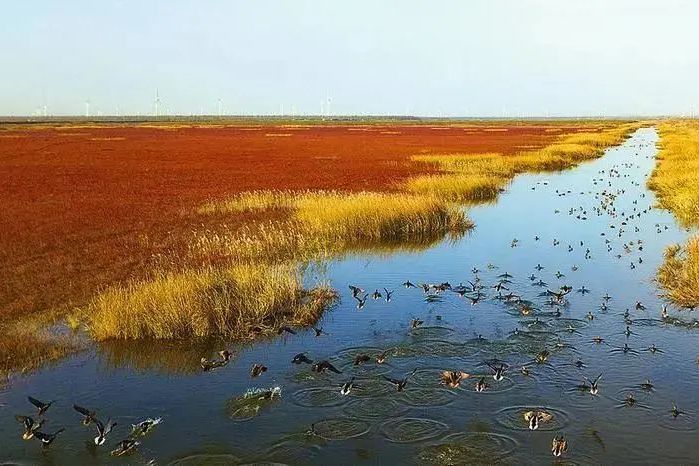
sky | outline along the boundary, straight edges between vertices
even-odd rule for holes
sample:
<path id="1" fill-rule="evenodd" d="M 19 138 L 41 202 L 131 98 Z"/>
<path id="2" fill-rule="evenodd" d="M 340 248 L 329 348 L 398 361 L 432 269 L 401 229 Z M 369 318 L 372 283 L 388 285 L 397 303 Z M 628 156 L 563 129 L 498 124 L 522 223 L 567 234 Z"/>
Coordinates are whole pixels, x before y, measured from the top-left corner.
<path id="1" fill-rule="evenodd" d="M 0 43 L 4 45 L 0 70 L 0 115 L 28 115 L 45 111 L 50 115 L 85 114 L 87 100 L 91 115 L 154 114 L 157 93 L 159 114 L 275 114 L 305 114 L 461 116 L 561 116 L 699 114 L 699 26 L 699 2 L 692 0 L 259 0 L 226 1 L 222 0 L 25 0 L 4 2 L 0 16 Z"/>

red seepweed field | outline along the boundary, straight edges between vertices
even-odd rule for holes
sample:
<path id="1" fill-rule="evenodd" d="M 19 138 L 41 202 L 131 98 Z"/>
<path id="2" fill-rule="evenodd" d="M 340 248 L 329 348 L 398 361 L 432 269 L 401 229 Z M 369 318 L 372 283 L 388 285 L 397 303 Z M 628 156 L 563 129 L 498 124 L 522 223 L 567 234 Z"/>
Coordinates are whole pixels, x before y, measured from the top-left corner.
<path id="1" fill-rule="evenodd" d="M 231 225 L 244 223 L 248 218 L 204 218 L 194 211 L 204 201 L 250 190 L 273 189 L 321 189 L 386 191 L 407 178 L 434 170 L 428 165 L 410 162 L 411 155 L 430 153 L 472 153 L 495 152 L 510 154 L 543 146 L 577 127 L 510 123 L 493 125 L 319 125 L 301 126 L 271 125 L 249 126 L 86 126 L 0 127 L 0 313 L 7 319 L 63 306 L 78 306 L 103 286 L 144 275 L 155 254 L 181 247 L 194 229 L 215 228 L 218 221 Z"/>

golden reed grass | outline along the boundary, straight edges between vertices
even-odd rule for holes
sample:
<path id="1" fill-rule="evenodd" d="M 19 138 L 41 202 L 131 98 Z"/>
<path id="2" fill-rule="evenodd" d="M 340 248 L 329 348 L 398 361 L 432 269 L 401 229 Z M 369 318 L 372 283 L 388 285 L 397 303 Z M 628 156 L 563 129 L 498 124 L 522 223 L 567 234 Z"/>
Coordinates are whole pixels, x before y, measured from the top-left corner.
<path id="1" fill-rule="evenodd" d="M 442 154 L 413 156 L 413 161 L 436 164 L 446 174 L 420 176 L 408 180 L 405 185 L 406 189 L 411 192 L 431 195 L 440 198 L 463 202 L 479 202 L 495 199 L 500 191 L 519 173 L 528 172 L 559 170 L 573 167 L 581 162 L 601 156 L 607 147 L 619 144 L 639 125 L 634 123 L 617 126 L 597 132 L 578 133 L 565 136 L 553 144 L 537 150 L 523 152 L 512 156 L 504 156 L 494 153 L 474 155 L 470 154 Z"/>
<path id="2" fill-rule="evenodd" d="M 91 333 L 96 340 L 111 339 L 161 338 L 174 339 L 217 335 L 233 338 L 245 338 L 253 335 L 253 328 L 257 328 L 258 333 L 273 332 L 279 325 L 304 326 L 313 324 L 336 296 L 327 286 L 319 286 L 310 291 L 304 290 L 299 269 L 289 265 L 237 265 L 232 267 L 164 274 L 150 281 L 132 284 L 128 287 L 111 289 L 97 296 L 88 309 Z"/>
<path id="3" fill-rule="evenodd" d="M 699 226 L 699 183 L 696 178 L 699 173 L 699 121 L 670 121 L 659 124 L 660 142 L 660 149 L 657 156 L 657 164 L 648 183 L 649 188 L 656 192 L 660 205 L 673 213 L 683 226 Z M 659 269 L 657 275 L 658 281 L 665 290 L 668 298 L 680 307 L 699 307 L 699 236 L 695 235 L 684 246 L 672 245 L 666 250 L 664 262 Z"/>
<path id="4" fill-rule="evenodd" d="M 694 236 L 683 246 L 675 244 L 666 249 L 663 264 L 658 268 L 657 278 L 666 291 L 666 296 L 676 305 L 687 308 L 693 308 L 699 306 L 699 236 Z"/>

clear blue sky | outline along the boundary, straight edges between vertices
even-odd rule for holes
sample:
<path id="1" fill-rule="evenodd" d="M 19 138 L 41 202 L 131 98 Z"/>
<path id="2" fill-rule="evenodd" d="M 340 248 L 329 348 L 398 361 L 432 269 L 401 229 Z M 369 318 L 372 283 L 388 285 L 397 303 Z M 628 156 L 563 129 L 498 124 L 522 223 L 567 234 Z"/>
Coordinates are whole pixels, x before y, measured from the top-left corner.
<path id="1" fill-rule="evenodd" d="M 82 114 L 89 98 L 92 114 L 152 113 L 157 88 L 164 112 L 182 114 L 217 113 L 219 97 L 225 113 L 277 114 L 283 104 L 285 112 L 317 113 L 329 94 L 332 114 L 388 114 L 497 116 L 508 115 L 682 114 L 699 112 L 699 2 L 691 0 L 457 0 L 453 1 L 373 0 L 244 0 L 238 1 L 190 0 L 26 0 L 3 2 L 0 18 L 0 42 L 3 46 L 0 80 L 0 115 L 28 115 L 46 104 L 49 114 Z"/>

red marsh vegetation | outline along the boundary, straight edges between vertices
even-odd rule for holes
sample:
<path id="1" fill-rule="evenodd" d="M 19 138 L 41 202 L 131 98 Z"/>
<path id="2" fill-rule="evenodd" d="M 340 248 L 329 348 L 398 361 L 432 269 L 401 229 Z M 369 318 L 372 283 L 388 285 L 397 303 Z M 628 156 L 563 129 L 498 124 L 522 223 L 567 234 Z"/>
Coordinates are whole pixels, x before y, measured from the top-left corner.
<path id="1" fill-rule="evenodd" d="M 500 152 L 505 155 L 542 147 L 578 127 L 503 123 L 495 125 L 463 125 L 441 126 L 394 124 L 390 125 L 232 126 L 54 126 L 34 127 L 0 126 L 0 316 L 5 320 L 57 308 L 80 305 L 102 287 L 144 275 L 160 253 L 183 247 L 194 229 L 216 228 L 217 222 L 235 226 L 251 219 L 244 216 L 221 219 L 197 215 L 194 208 L 207 200 L 250 190 L 271 189 L 333 189 L 351 191 L 387 191 L 411 176 L 432 172 L 433 166 L 408 161 L 415 154 Z"/>

